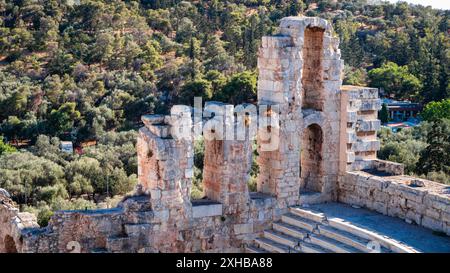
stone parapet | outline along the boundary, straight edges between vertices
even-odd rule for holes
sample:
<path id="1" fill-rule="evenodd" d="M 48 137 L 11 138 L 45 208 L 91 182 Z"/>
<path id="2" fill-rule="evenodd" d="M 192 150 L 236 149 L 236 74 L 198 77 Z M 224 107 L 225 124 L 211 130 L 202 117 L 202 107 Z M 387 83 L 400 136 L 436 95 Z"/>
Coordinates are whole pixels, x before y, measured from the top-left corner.
<path id="1" fill-rule="evenodd" d="M 389 216 L 396 217 L 403 219 L 409 223 L 413 223 L 439 232 L 443 232 L 450 236 L 450 192 L 447 186 L 435 182 L 402 175 L 380 176 L 361 171 L 347 172 L 339 181 L 338 200 L 340 202 L 367 208 Z M 392 165 L 388 168 L 385 162 L 378 162 L 377 165 L 383 165 L 386 169 L 392 172 L 400 172 L 402 167 Z"/>

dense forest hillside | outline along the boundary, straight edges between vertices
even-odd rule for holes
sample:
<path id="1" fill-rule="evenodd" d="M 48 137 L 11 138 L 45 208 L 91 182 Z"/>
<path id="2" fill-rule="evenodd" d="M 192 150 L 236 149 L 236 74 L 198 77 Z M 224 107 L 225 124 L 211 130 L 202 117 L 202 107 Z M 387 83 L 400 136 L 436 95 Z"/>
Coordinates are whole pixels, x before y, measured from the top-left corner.
<path id="1" fill-rule="evenodd" d="M 448 182 L 450 163 L 440 161 L 425 171 L 415 167 L 421 158 L 423 162 L 449 152 L 449 126 L 445 118 L 449 118 L 450 77 L 450 12 L 405 3 L 393 4 L 382 2 L 373 6 L 362 0 L 335 1 L 267 0 L 204 1 L 154 0 L 131 1 L 97 0 L 0 0 L 0 137 L 0 186 L 9 190 L 24 210 L 37 211 L 43 225 L 55 209 L 96 207 L 101 202 L 111 203 L 110 197 L 127 193 L 136 182 L 136 158 L 134 146 L 141 115 L 147 113 L 165 113 L 173 103 L 191 104 L 194 96 L 234 103 L 253 101 L 256 96 L 256 55 L 262 35 L 277 33 L 277 26 L 282 17 L 295 15 L 320 16 L 333 22 L 335 30 L 341 41 L 342 56 L 345 61 L 345 84 L 380 86 L 386 96 L 420 102 L 438 106 L 443 116 L 437 121 L 432 119 L 422 127 L 426 129 L 403 134 L 411 140 L 411 144 L 397 140 L 387 132 L 382 134 L 384 147 L 379 156 L 408 163 L 410 172 L 426 175 L 430 172 L 442 182 Z M 73 141 L 79 153 L 69 154 L 59 151 L 60 140 Z M 431 150 L 428 145 L 436 135 L 444 138 L 444 145 Z M 413 155 L 405 154 L 410 145 L 414 148 Z M 419 146 L 412 141 L 422 141 Z"/>

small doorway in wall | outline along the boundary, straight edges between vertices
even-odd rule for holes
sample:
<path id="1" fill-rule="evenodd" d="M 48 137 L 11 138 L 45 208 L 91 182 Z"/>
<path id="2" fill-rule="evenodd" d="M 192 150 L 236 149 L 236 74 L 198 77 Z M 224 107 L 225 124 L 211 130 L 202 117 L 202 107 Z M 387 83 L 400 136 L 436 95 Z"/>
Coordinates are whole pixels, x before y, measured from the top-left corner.
<path id="1" fill-rule="evenodd" d="M 300 193 L 318 193 L 322 192 L 323 183 L 322 181 L 323 171 L 322 173 L 323 151 L 323 135 L 322 130 L 320 126 L 316 124 L 311 124 L 313 125 L 308 126 L 303 133 L 301 150 L 300 161 Z"/>
<path id="2" fill-rule="evenodd" d="M 17 250 L 16 245 L 13 238 L 11 236 L 7 235 L 6 235 L 4 239 L 5 252 L 8 253 L 17 253 Z"/>

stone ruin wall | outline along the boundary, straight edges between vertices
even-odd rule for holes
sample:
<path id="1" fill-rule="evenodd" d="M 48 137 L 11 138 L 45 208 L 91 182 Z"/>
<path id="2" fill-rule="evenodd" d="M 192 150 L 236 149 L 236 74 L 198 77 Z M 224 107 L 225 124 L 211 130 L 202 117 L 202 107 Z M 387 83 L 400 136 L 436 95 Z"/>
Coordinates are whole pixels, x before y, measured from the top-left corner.
<path id="1" fill-rule="evenodd" d="M 339 196 L 338 201 L 340 202 L 367 208 L 378 212 L 382 214 L 403 219 L 407 222 L 428 228 L 435 231 L 444 233 L 450 236 L 450 191 L 447 185 L 403 175 L 375 176 L 369 173 L 360 171 L 352 171 L 345 174 L 339 182 Z M 380 162 L 383 168 L 386 162 Z"/>
<path id="2" fill-rule="evenodd" d="M 244 106 L 235 106 L 214 102 L 206 103 L 216 114 L 207 121 L 225 120 L 225 128 L 220 128 L 211 123 L 203 131 L 212 138 L 205 139 L 205 155 L 203 177 L 205 200 L 190 200 L 193 175 L 193 139 L 177 138 L 179 131 L 190 131 L 197 126 L 191 107 L 175 105 L 168 116 L 154 115 L 141 117 L 145 126 L 140 129 L 137 143 L 139 184 L 134 194 L 126 197 L 116 208 L 103 210 L 59 211 L 53 215 L 47 227 L 39 228 L 34 216 L 28 213 L 20 213 L 5 192 L 0 191 L 0 252 L 241 252 L 244 246 L 258 236 L 292 206 L 302 204 L 335 201 L 368 208 L 392 216 L 450 235 L 450 191 L 445 185 L 403 176 L 403 165 L 376 159 L 376 153 L 380 145 L 375 133 L 381 126 L 376 113 L 381 107 L 377 89 L 342 85 L 343 62 L 340 58 L 339 41 L 333 36 L 331 25 L 322 18 L 290 17 L 281 20 L 280 35 L 263 37 L 258 59 L 258 104 L 262 107 L 259 114 L 279 118 L 280 123 L 270 127 L 270 131 L 279 133 L 279 144 L 275 150 L 266 150 L 275 142 L 257 133 L 259 174 L 256 193 L 250 193 L 247 185 L 252 158 L 250 133 L 237 140 L 225 140 L 215 136 L 217 132 L 256 123 L 257 119 L 250 115 L 250 119 L 235 117 L 234 112 L 241 114 L 249 109 Z"/>
<path id="3" fill-rule="evenodd" d="M 389 216 L 401 218 L 408 222 L 450 235 L 450 188 L 446 185 L 404 175 L 404 169 L 402 164 L 376 159 L 376 153 L 380 148 L 380 142 L 377 138 L 377 132 L 381 126 L 376 114 L 381 107 L 377 89 L 351 86 L 343 86 L 341 90 L 341 128 L 340 133 L 342 141 L 340 150 L 341 164 L 340 170 L 342 174 L 338 183 L 338 202 L 367 208 Z"/>
<path id="4" fill-rule="evenodd" d="M 260 105 L 278 105 L 280 114 L 280 145 L 276 151 L 268 151 L 258 150 L 260 171 L 257 190 L 277 197 L 277 209 L 283 211 L 289 206 L 305 203 L 320 202 L 336 200 L 336 183 L 339 173 L 339 137 L 335 133 L 339 131 L 340 121 L 340 92 L 343 63 L 340 59 L 339 40 L 333 35 L 331 25 L 325 20 L 319 18 L 297 17 L 287 17 L 280 21 L 280 36 L 263 37 L 258 60 L 259 77 L 258 82 L 258 101 Z M 317 154 L 314 147 L 320 147 L 321 151 Z M 313 144 L 320 137 L 320 145 Z M 307 191 L 312 194 L 298 194 Z"/>
<path id="5" fill-rule="evenodd" d="M 11 200 L 9 195 L 5 190 L 0 189 L 0 253 L 11 253 L 22 252 L 23 241 L 22 236 L 22 232 L 27 229 L 39 228 L 39 226 L 37 223 L 36 218 L 33 214 L 25 212 L 19 212 L 15 205 Z"/>

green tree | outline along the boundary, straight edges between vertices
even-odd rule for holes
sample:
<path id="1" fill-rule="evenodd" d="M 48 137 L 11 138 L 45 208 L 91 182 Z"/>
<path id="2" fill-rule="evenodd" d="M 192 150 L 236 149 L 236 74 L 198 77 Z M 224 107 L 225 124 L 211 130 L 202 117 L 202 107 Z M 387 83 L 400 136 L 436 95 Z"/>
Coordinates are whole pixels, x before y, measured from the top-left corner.
<path id="1" fill-rule="evenodd" d="M 381 148 L 377 154 L 378 158 L 404 164 L 406 173 L 414 175 L 420 154 L 427 145 L 424 139 L 424 134 L 428 129 L 428 124 L 424 121 L 421 125 L 410 129 L 404 129 L 394 134 L 389 128 L 382 128 L 379 133 L 379 137 L 381 141 Z"/>
<path id="2" fill-rule="evenodd" d="M 2 103 L 2 112 L 0 115 L 0 117 L 17 116 L 23 116 L 27 108 L 28 100 L 28 96 L 30 95 L 30 91 L 28 87 L 26 86 L 22 86 L 24 87 L 21 87 Z"/>
<path id="3" fill-rule="evenodd" d="M 358 34 L 359 23 L 351 19 L 348 20 L 341 20 L 337 21 L 335 27 L 336 31 L 340 38 L 341 43 L 340 46 L 343 51 L 343 59 L 351 66 L 356 67 L 360 67 L 364 60 L 364 54 L 360 39 L 357 34 Z"/>
<path id="4" fill-rule="evenodd" d="M 217 95 L 226 83 L 227 82 L 227 78 L 220 72 L 217 70 L 211 70 L 205 75 L 205 79 L 210 82 L 211 82 L 212 89 L 212 93 L 213 97 L 217 96 Z"/>
<path id="5" fill-rule="evenodd" d="M 63 50 L 58 50 L 50 60 L 51 60 L 48 65 L 48 70 L 50 74 L 59 74 L 57 75 L 71 74 L 73 71 L 74 66 L 76 62 L 74 56 L 70 53 L 68 53 Z"/>
<path id="6" fill-rule="evenodd" d="M 70 194 L 72 195 L 79 196 L 82 194 L 93 194 L 95 185 L 99 185 L 103 184 L 103 180 L 105 179 L 103 171 L 98 160 L 88 157 L 83 157 L 69 163 L 65 168 L 66 180 L 68 181 Z"/>
<path id="7" fill-rule="evenodd" d="M 369 71 L 370 85 L 376 87 L 383 88 L 386 93 L 400 99 L 406 99 L 417 98 L 418 95 L 423 86 L 421 82 L 415 76 L 410 73 L 407 66 L 399 66 L 392 62 L 388 62 L 381 67 Z"/>
<path id="8" fill-rule="evenodd" d="M 450 94 L 450 77 L 450 55 L 447 53 L 450 52 L 450 46 L 449 37 L 443 33 L 438 33 L 435 27 L 425 27 L 424 31 L 424 37 L 419 39 L 415 56 L 416 59 L 414 68 L 416 73 L 423 83 L 423 88 L 421 94 L 422 97 L 425 102 L 436 101 L 448 98 Z"/>
<path id="9" fill-rule="evenodd" d="M 0 137 L 0 157 L 2 154 L 6 154 L 16 152 L 16 149 L 12 146 L 4 143 L 3 138 L 4 137 Z"/>
<path id="10" fill-rule="evenodd" d="M 389 120 L 389 114 L 387 106 L 384 102 L 382 105 L 382 109 L 380 111 L 378 115 L 378 117 L 382 123 L 387 123 Z"/>
<path id="11" fill-rule="evenodd" d="M 450 119 L 441 119 L 433 122 L 432 129 L 428 133 L 426 137 L 427 143 L 428 145 L 422 152 L 416 168 L 419 174 L 427 174 L 430 172 L 437 172 L 442 171 L 446 173 L 450 173 L 450 157 L 448 156 L 450 153 Z"/>
<path id="12" fill-rule="evenodd" d="M 431 102 L 426 105 L 420 115 L 424 120 L 429 121 L 435 121 L 441 119 L 450 119 L 450 99 L 446 99 L 439 102 Z"/>
<path id="13" fill-rule="evenodd" d="M 243 71 L 245 72 L 235 74 L 231 78 L 222 89 L 222 90 L 217 96 L 218 99 L 224 101 L 234 104 L 247 103 L 256 99 L 256 87 L 257 81 L 255 73 L 248 71 Z"/>
<path id="14" fill-rule="evenodd" d="M 180 98 L 182 103 L 189 104 L 187 105 L 193 104 L 194 98 L 195 97 L 202 97 L 203 101 L 211 99 L 212 95 L 212 89 L 211 84 L 209 81 L 202 79 L 198 79 L 196 80 L 190 81 L 185 84 L 182 89 L 180 93 Z"/>
<path id="15" fill-rule="evenodd" d="M 5 154 L 0 157 L 0 187 L 8 190 L 16 201 L 20 204 L 31 204 L 35 205 L 40 201 L 50 202 L 58 196 L 66 199 L 68 196 L 64 186 L 65 181 L 63 168 L 57 164 L 47 159 L 35 156 L 28 152 L 17 152 L 15 153 Z"/>
<path id="16" fill-rule="evenodd" d="M 343 83 L 347 85 L 363 86 L 367 86 L 367 71 L 363 68 L 359 68 L 357 69 L 346 65 L 344 69 L 344 79 Z"/>
<path id="17" fill-rule="evenodd" d="M 13 141 L 18 139 L 21 137 L 23 130 L 23 125 L 24 125 L 21 121 L 17 116 L 9 116 L 8 119 L 4 120 L 1 125 L 1 130 L 4 135 L 10 140 L 8 141 Z"/>
<path id="18" fill-rule="evenodd" d="M 49 122 L 48 127 L 50 128 L 50 132 L 54 135 L 62 135 L 65 133 L 70 132 L 73 128 L 74 124 L 81 116 L 80 112 L 76 110 L 76 104 L 71 102 L 64 104 L 56 110 L 52 110 L 49 117 Z"/>
<path id="19" fill-rule="evenodd" d="M 163 62 L 161 56 L 161 50 L 160 46 L 156 41 L 152 40 L 152 41 L 147 42 L 143 48 L 142 53 L 140 57 L 143 59 L 144 63 L 141 68 L 142 71 L 152 72 L 158 69 L 162 66 Z"/>

